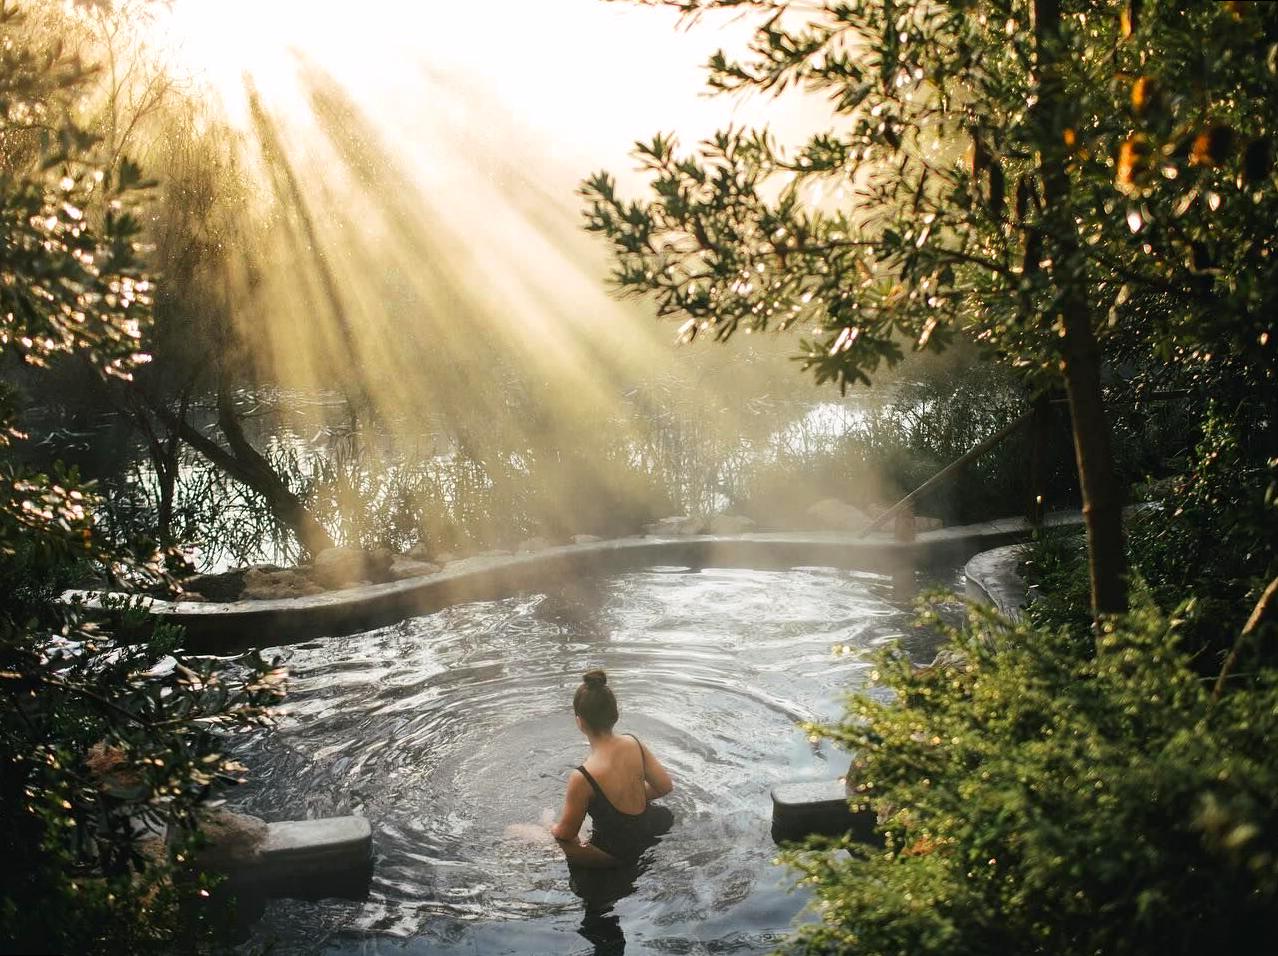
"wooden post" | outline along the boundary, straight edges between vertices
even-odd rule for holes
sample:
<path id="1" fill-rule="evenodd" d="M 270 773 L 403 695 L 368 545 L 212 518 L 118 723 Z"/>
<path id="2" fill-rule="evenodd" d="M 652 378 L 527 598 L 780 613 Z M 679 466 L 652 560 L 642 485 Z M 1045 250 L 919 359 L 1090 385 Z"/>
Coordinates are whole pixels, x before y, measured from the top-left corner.
<path id="1" fill-rule="evenodd" d="M 897 512 L 894 519 L 894 536 L 896 541 L 906 543 L 913 542 L 915 538 L 915 517 L 912 502 L 908 501 Z"/>

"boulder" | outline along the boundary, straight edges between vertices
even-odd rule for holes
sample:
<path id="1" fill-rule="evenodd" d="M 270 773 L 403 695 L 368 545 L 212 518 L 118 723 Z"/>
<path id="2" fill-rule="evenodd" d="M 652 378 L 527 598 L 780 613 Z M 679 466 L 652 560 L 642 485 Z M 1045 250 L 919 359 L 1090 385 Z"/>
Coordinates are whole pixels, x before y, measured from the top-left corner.
<path id="1" fill-rule="evenodd" d="M 729 535 L 749 533 L 755 529 L 755 522 L 747 516 L 725 513 L 711 516 L 707 530 L 713 534 Z"/>
<path id="2" fill-rule="evenodd" d="M 311 569 L 311 577 L 317 583 L 328 588 L 340 588 L 364 581 L 389 581 L 393 555 L 389 550 L 382 548 L 366 551 L 350 547 L 336 547 L 321 552 L 315 556 Z"/>
<path id="3" fill-rule="evenodd" d="M 916 515 L 914 519 L 915 532 L 921 532 L 937 530 L 943 527 L 943 521 L 939 518 L 928 516 Z"/>
<path id="4" fill-rule="evenodd" d="M 706 528 L 706 523 L 703 518 L 683 515 L 666 517 L 645 526 L 645 533 L 656 536 L 678 536 L 702 534 Z"/>
<path id="5" fill-rule="evenodd" d="M 433 558 L 432 550 L 426 541 L 418 541 L 401 556 L 419 562 L 428 562 Z"/>
<path id="6" fill-rule="evenodd" d="M 396 556 L 392 562 L 389 573 L 392 580 L 403 580 L 408 578 L 419 577 L 435 573 L 440 570 L 439 565 L 427 561 L 415 560 L 405 556 Z"/>
<path id="7" fill-rule="evenodd" d="M 240 596 L 241 600 L 271 600 L 293 598 L 322 593 L 324 589 L 314 582 L 304 571 L 297 569 L 282 569 L 274 570 L 259 568 L 250 568 L 245 573 L 243 590 Z"/>
<path id="8" fill-rule="evenodd" d="M 869 524 L 870 519 L 861 509 L 832 498 L 819 501 L 807 509 L 807 515 L 827 530 L 851 531 L 860 532 Z"/>
<path id="9" fill-rule="evenodd" d="M 90 775 L 104 793 L 121 800 L 137 800 L 147 796 L 151 791 L 137 767 L 131 764 L 123 748 L 102 740 L 94 744 L 86 753 L 84 763 Z"/>
<path id="10" fill-rule="evenodd" d="M 572 536 L 573 543 L 579 545 L 599 542 L 603 540 L 600 536 L 589 534 L 577 534 Z"/>

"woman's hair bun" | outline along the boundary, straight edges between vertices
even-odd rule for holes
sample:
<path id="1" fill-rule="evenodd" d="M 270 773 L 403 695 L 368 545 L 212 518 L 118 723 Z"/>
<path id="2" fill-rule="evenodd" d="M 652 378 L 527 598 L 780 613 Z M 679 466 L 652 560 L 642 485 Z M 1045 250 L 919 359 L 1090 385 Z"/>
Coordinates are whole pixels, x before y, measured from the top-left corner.
<path id="1" fill-rule="evenodd" d="M 605 671 L 601 669 L 596 669 L 586 672 L 583 676 L 583 683 L 590 687 L 601 687 L 606 685 L 607 681 L 607 677 Z"/>

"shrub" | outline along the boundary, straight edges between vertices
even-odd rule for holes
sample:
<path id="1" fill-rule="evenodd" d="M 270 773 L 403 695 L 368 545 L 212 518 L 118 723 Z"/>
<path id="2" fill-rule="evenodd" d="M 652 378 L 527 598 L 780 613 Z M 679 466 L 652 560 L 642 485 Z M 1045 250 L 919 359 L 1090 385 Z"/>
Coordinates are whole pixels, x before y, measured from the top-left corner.
<path id="1" fill-rule="evenodd" d="M 1271 917 L 1278 900 L 1278 763 L 1270 743 L 1278 726 L 1278 671 L 1265 670 L 1217 701 L 1181 646 L 1179 619 L 1165 617 L 1142 595 L 1136 611 L 1112 624 L 1094 644 L 1071 631 L 1013 624 L 984 609 L 971 609 L 966 627 L 950 628 L 929 618 L 963 654 L 964 663 L 916 670 L 903 656 L 884 655 L 878 677 L 896 696 L 889 704 L 863 694 L 852 699 L 844 721 L 823 733 L 855 751 L 856 800 L 879 811 L 886 850 L 836 840 L 847 855 L 808 848 L 786 854 L 817 893 L 821 922 L 802 927 L 792 947 L 798 952 L 1116 954 L 1271 951 Z"/>

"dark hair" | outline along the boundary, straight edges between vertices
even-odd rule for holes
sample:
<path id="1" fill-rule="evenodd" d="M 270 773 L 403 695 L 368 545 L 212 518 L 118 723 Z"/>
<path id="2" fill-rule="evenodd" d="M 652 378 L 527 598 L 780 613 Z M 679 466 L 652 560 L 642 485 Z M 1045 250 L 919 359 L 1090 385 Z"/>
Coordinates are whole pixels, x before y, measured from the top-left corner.
<path id="1" fill-rule="evenodd" d="M 583 681 L 574 694 L 573 703 L 573 710 L 591 730 L 598 731 L 610 730 L 618 720 L 618 709 L 616 699 L 612 691 L 607 685 L 607 675 L 601 668 L 586 672 L 583 676 Z"/>

